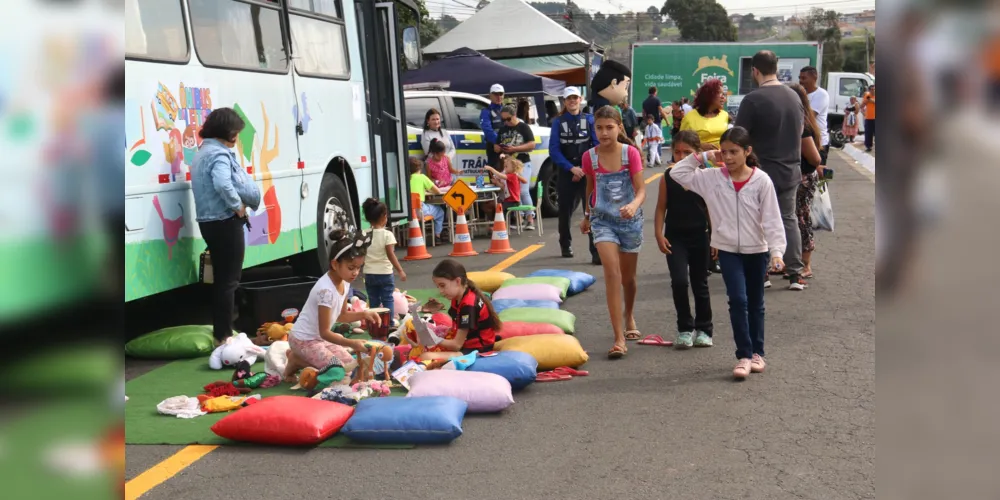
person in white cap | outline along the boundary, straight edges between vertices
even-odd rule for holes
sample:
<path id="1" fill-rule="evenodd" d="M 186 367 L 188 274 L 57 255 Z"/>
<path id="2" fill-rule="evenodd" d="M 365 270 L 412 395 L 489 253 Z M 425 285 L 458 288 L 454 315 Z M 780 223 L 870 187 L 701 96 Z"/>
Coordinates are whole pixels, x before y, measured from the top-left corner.
<path id="1" fill-rule="evenodd" d="M 480 118 L 480 125 L 483 132 L 486 145 L 487 162 L 492 168 L 497 168 L 499 164 L 499 158 L 501 151 L 499 145 L 498 132 L 503 126 L 501 115 L 505 90 L 501 84 L 497 83 L 491 86 L 490 91 L 490 99 L 491 103 L 489 107 L 481 111 Z"/>
<path id="2" fill-rule="evenodd" d="M 597 138 L 594 128 L 594 116 L 581 111 L 581 93 L 577 87 L 567 87 L 564 91 L 563 113 L 553 119 L 549 147 L 549 155 L 557 169 L 557 178 L 560 245 L 563 257 L 570 258 L 574 256 L 572 245 L 571 218 L 580 202 L 584 200 L 586 184 L 582 167 L 583 156 L 586 151 L 597 145 Z M 592 263 L 599 266 L 601 262 L 590 234 L 590 250 L 592 257 Z"/>

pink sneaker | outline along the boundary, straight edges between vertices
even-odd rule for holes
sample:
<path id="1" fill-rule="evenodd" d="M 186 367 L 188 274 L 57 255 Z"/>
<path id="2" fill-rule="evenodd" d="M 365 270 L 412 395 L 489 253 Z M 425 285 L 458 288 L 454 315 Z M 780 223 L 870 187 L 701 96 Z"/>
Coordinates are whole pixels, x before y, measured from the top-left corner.
<path id="1" fill-rule="evenodd" d="M 764 358 L 755 353 L 750 361 L 750 371 L 753 373 L 763 373 L 766 367 L 766 363 Z"/>
<path id="2" fill-rule="evenodd" d="M 751 371 L 751 359 L 744 358 L 739 360 L 733 370 L 733 376 L 737 379 L 744 379 L 748 376 Z"/>

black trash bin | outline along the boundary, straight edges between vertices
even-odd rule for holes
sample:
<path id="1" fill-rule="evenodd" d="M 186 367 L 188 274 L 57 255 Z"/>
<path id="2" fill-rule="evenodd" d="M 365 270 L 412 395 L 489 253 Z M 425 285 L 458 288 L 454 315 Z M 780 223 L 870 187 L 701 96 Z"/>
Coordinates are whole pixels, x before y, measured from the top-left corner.
<path id="1" fill-rule="evenodd" d="M 284 278 L 241 283 L 237 291 L 236 298 L 238 317 L 235 325 L 238 331 L 245 332 L 252 337 L 262 324 L 268 322 L 283 321 L 282 311 L 291 308 L 301 310 L 318 278 L 314 277 L 288 277 Z"/>

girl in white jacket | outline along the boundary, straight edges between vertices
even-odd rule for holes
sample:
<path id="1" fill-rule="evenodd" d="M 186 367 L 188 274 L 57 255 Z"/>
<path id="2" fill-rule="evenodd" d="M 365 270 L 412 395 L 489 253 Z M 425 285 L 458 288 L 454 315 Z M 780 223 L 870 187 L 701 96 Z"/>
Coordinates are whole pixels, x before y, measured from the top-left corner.
<path id="1" fill-rule="evenodd" d="M 669 175 L 680 184 L 703 197 L 709 210 L 713 228 L 711 243 L 719 252 L 719 260 L 726 285 L 738 362 L 733 371 L 734 377 L 744 379 L 751 373 L 762 373 L 766 365 L 764 357 L 764 283 L 769 264 L 777 272 L 785 267 L 782 258 L 786 244 L 783 225 L 774 187 L 768 175 L 757 167 L 757 159 L 751 150 L 749 133 L 743 127 L 735 127 L 722 134 L 721 150 L 690 155 L 670 169 Z M 701 165 L 724 166 L 720 168 L 699 169 Z"/>

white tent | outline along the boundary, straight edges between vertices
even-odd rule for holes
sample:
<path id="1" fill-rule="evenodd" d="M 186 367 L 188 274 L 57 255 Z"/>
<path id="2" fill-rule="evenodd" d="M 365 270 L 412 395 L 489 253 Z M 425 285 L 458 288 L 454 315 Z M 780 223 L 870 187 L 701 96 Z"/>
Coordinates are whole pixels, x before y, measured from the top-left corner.
<path id="1" fill-rule="evenodd" d="M 521 0 L 494 0 L 484 8 L 423 49 L 423 54 L 431 57 L 443 55 L 463 47 L 471 48 L 492 59 L 513 58 L 576 53 L 586 52 L 592 45 Z"/>

